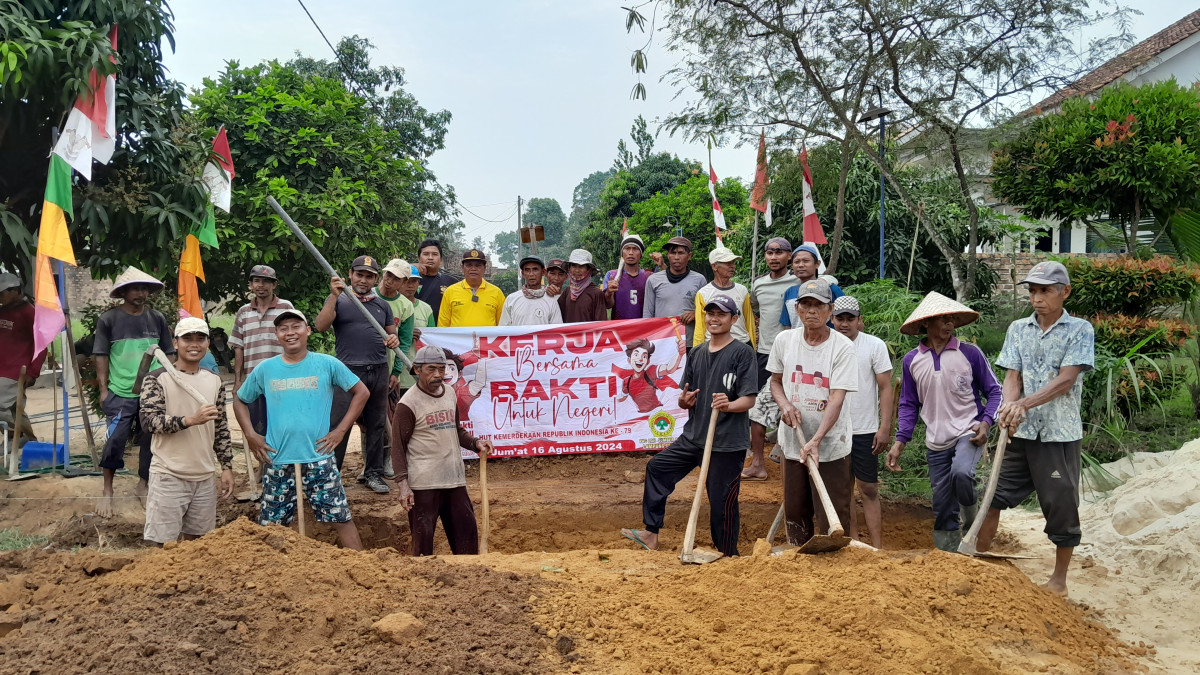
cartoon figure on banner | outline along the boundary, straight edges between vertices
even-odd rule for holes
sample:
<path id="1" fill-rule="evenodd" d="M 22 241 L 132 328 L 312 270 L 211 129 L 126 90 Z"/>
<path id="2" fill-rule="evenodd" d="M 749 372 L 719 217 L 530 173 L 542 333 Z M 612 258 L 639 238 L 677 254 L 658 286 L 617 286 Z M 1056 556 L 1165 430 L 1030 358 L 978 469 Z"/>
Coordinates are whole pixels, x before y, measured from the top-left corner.
<path id="1" fill-rule="evenodd" d="M 678 384 L 668 376 L 679 370 L 682 359 L 687 353 L 686 344 L 676 325 L 677 352 L 669 364 L 664 368 L 649 364 L 656 346 L 646 338 L 637 338 L 626 345 L 625 350 L 630 368 L 622 368 L 614 364 L 611 370 L 621 378 L 621 394 L 617 399 L 618 404 L 631 397 L 640 413 L 648 413 L 661 405 L 658 392 L 671 388 L 679 388 Z"/>
<path id="2" fill-rule="evenodd" d="M 472 350 L 462 355 L 455 355 L 450 350 L 443 348 L 446 359 L 446 368 L 444 383 L 448 386 L 452 387 L 455 392 L 460 420 L 465 426 L 470 424 L 469 412 L 472 405 L 480 396 L 486 385 L 487 380 L 485 360 L 479 358 L 479 339 L 477 333 L 473 340 L 474 346 Z M 464 371 L 467 365 L 475 364 L 474 379 L 468 382 L 464 376 Z"/>

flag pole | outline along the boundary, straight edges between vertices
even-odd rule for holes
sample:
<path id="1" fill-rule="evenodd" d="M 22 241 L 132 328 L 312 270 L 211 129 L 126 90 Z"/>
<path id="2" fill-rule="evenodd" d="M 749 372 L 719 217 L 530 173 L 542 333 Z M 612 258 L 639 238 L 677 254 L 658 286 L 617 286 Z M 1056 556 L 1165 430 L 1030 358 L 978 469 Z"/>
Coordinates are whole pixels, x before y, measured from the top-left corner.
<path id="1" fill-rule="evenodd" d="M 70 435 L 69 412 L 69 393 L 67 387 L 67 361 L 69 357 L 69 352 L 66 344 L 67 336 L 66 332 L 61 332 L 60 336 L 63 343 L 61 352 L 60 365 L 63 381 L 61 402 L 62 406 L 64 460 L 64 471 L 69 462 L 70 454 L 69 450 L 70 446 L 69 439 Z M 69 324 L 70 318 L 66 315 L 65 304 L 65 277 L 64 266 L 62 260 L 56 260 L 57 265 L 59 282 L 58 287 L 60 303 L 64 308 L 64 322 Z M 51 462 L 52 474 L 57 474 L 57 448 L 51 447 Z"/>
<path id="2" fill-rule="evenodd" d="M 68 301 L 67 278 L 62 270 L 62 264 L 59 260 L 62 291 L 62 305 L 65 322 L 65 329 L 72 367 L 72 372 L 75 382 L 76 392 L 81 408 L 80 413 L 84 429 L 85 437 L 94 468 L 99 468 L 99 463 L 94 436 L 84 392 L 77 354 L 75 347 L 70 311 Z"/>
<path id="3" fill-rule="evenodd" d="M 758 240 L 758 210 L 752 209 L 754 213 L 754 217 L 752 241 L 752 262 L 750 278 L 751 286 L 753 283 L 757 274 L 757 262 Z"/>

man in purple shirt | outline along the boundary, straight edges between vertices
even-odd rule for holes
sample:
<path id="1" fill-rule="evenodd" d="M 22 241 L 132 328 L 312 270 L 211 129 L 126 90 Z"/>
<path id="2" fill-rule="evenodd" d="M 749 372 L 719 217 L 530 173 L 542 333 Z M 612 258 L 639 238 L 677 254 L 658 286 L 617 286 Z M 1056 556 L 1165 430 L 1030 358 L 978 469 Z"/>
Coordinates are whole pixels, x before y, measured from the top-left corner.
<path id="1" fill-rule="evenodd" d="M 622 265 L 620 269 L 610 271 L 605 274 L 602 289 L 605 293 L 606 306 L 611 310 L 611 320 L 638 319 L 643 318 L 643 312 L 646 283 L 652 272 L 639 267 L 645 247 L 640 235 L 630 234 L 622 239 L 621 252 Z"/>
<path id="2" fill-rule="evenodd" d="M 975 473 L 1002 398 L 1002 388 L 982 351 L 973 344 L 960 342 L 954 335 L 955 329 L 978 320 L 978 312 L 935 292 L 930 292 L 902 326 L 901 332 L 908 335 L 927 334 L 921 343 L 904 357 L 896 440 L 887 456 L 887 467 L 893 471 L 900 471 L 898 460 L 905 446 L 912 438 L 918 415 L 925 422 L 928 465 L 935 517 L 933 538 L 936 548 L 950 552 L 957 551 L 961 538 L 960 508 L 967 529 L 978 510 Z"/>

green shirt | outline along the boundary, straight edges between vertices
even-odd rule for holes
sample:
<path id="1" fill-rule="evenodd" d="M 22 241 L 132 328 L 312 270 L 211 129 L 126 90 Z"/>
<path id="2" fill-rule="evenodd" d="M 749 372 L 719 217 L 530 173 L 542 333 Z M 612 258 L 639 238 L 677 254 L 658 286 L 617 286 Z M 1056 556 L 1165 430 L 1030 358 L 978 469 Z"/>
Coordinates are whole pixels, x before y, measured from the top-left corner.
<path id="1" fill-rule="evenodd" d="M 394 297 L 390 298 L 379 292 L 379 296 L 391 307 L 397 331 L 397 336 L 399 340 L 399 347 L 406 355 L 412 351 L 412 334 L 414 311 L 413 305 L 403 294 L 398 294 Z M 399 375 L 396 366 L 396 358 L 393 350 L 388 350 L 389 373 Z"/>
<path id="2" fill-rule="evenodd" d="M 436 318 L 430 305 L 419 299 L 415 299 L 413 306 L 414 308 L 413 326 L 419 328 L 436 327 Z M 415 385 L 415 379 L 409 370 L 405 369 L 398 374 L 400 388 L 406 389 Z M 405 352 L 411 360 L 415 355 L 415 344 L 410 343 L 409 347 Z"/>
<path id="3" fill-rule="evenodd" d="M 147 307 L 139 314 L 130 314 L 118 306 L 104 312 L 97 321 L 92 352 L 94 356 L 107 356 L 109 361 L 109 391 L 123 398 L 137 398 L 132 390 L 142 357 L 149 348 L 156 345 L 168 356 L 176 352 L 168 325 L 163 315 L 156 310 Z"/>

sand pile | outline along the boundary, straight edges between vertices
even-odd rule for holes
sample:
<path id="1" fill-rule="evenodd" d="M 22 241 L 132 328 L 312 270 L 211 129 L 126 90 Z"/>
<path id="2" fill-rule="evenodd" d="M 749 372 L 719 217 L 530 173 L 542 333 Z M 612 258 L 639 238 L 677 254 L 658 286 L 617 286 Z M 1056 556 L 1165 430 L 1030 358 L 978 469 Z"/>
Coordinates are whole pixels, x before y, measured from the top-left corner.
<path id="1" fill-rule="evenodd" d="M 1146 650 L 1124 646 L 1100 625 L 1085 620 L 1077 610 L 1058 597 L 1037 587 L 1013 567 L 942 553 L 888 555 L 849 549 L 834 554 L 745 557 L 702 566 L 681 566 L 671 553 L 643 554 L 619 552 L 565 555 L 553 577 L 570 583 L 536 603 L 537 624 L 553 638 L 568 637 L 593 666 L 600 672 L 723 673 L 765 672 L 774 673 L 1115 673 L 1139 671 L 1130 656 Z"/>
<path id="2" fill-rule="evenodd" d="M 1200 439 L 1189 442 L 1172 454 L 1159 453 L 1158 466 L 1131 477 L 1107 499 L 1081 506 L 1081 517 L 1085 546 L 1081 549 L 1111 569 L 1120 569 L 1123 577 L 1130 583 L 1200 590 Z"/>
<path id="3" fill-rule="evenodd" d="M 384 672 L 457 672 L 522 673 L 543 671 L 551 666 L 544 653 L 551 642 L 536 632 L 526 611 L 526 600 L 546 583 L 476 565 L 449 565 L 439 560 L 413 560 L 388 549 L 360 554 L 304 539 L 281 527 L 263 528 L 241 519 L 199 540 L 130 560 L 97 555 L 30 553 L 0 556 L 0 570 L 6 572 L 0 590 L 0 628 L 0 662 L 5 672 L 185 672 L 244 673 L 285 671 L 301 673 Z"/>

